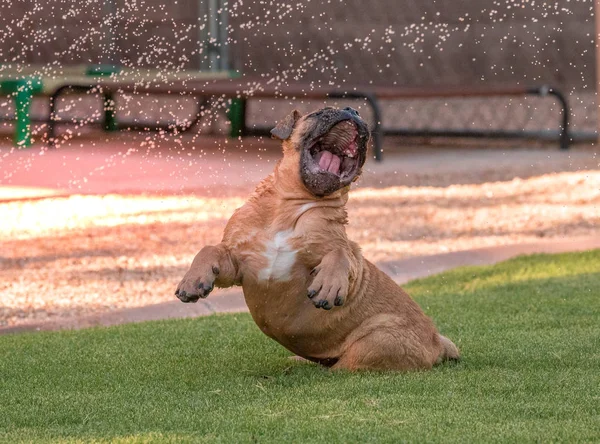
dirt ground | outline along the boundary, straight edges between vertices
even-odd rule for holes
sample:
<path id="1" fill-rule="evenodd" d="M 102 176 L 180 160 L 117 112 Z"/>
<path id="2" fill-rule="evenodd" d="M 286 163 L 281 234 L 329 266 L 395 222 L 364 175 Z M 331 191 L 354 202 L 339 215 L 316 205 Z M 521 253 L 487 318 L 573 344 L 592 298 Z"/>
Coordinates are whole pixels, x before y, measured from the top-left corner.
<path id="1" fill-rule="evenodd" d="M 112 160 L 103 187 L 87 171 L 83 152 L 64 150 L 49 160 L 60 158 L 60 164 L 39 164 L 20 153 L 5 155 L 3 165 L 4 179 L 0 187 L 0 326 L 59 319 L 173 300 L 175 286 L 202 245 L 219 242 L 225 223 L 235 208 L 241 206 L 256 180 L 271 170 L 278 150 L 263 155 L 245 154 L 245 160 L 231 160 L 218 151 L 202 159 L 190 160 L 187 153 L 153 158 L 131 155 L 124 164 Z M 551 148 L 512 151 L 453 148 L 449 150 L 389 149 L 384 164 L 368 164 L 363 179 L 350 195 L 348 235 L 362 246 L 365 256 L 373 262 L 489 246 L 600 235 L 600 161 L 593 147 L 580 147 L 566 154 Z M 76 187 L 57 183 L 50 172 L 62 169 L 81 173 Z M 171 166 L 176 173 L 186 164 L 186 183 L 171 187 L 153 182 L 162 174 L 170 176 L 176 185 L 181 177 L 164 169 Z M 119 190 L 119 171 L 130 181 Z M 218 178 L 229 174 L 229 185 L 218 182 Z M 96 150 L 96 157 L 103 162 L 107 153 Z M 139 178 L 130 174 L 133 169 L 141 171 Z M 20 188 L 26 193 L 14 199 Z M 202 173 L 189 175 L 195 168 Z"/>

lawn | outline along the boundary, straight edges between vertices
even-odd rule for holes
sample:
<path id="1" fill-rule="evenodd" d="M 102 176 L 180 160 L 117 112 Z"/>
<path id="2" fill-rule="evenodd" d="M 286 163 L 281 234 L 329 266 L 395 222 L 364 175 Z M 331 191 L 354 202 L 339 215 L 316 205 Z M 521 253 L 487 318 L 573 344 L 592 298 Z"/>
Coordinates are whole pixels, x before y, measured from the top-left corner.
<path id="1" fill-rule="evenodd" d="M 213 442 L 452 442 L 581 442 L 600 441 L 600 250 L 582 253 L 522 257 L 490 267 L 468 267 L 410 283 L 407 288 L 444 333 L 458 344 L 464 357 L 459 363 L 441 365 L 432 371 L 407 374 L 364 374 L 333 373 L 316 365 L 288 361 L 289 353 L 260 332 L 248 315 L 223 315 L 197 319 L 157 322 L 72 332 L 36 333 L 0 337 L 0 440 L 10 442 L 24 441 Z"/>

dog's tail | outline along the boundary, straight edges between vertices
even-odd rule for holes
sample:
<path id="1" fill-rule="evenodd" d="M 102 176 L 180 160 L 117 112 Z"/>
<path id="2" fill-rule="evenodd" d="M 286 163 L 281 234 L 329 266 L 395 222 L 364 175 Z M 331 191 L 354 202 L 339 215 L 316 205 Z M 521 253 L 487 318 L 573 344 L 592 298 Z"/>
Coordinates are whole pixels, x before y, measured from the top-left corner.
<path id="1" fill-rule="evenodd" d="M 460 360 L 460 353 L 457 347 L 451 340 L 444 336 L 440 335 L 439 336 L 442 346 L 442 350 L 436 362 L 436 363 L 440 363 L 447 360 Z"/>

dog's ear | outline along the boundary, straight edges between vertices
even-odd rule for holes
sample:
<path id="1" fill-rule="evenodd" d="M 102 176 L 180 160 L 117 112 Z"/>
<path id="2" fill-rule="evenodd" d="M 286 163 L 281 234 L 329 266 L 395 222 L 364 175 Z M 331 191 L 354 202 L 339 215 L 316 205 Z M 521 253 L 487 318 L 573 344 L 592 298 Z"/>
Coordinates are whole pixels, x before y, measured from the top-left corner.
<path id="1" fill-rule="evenodd" d="M 291 135 L 293 131 L 294 127 L 297 122 L 301 117 L 301 113 L 295 110 L 290 114 L 288 115 L 281 121 L 271 131 L 272 138 L 283 140 L 287 140 Z"/>

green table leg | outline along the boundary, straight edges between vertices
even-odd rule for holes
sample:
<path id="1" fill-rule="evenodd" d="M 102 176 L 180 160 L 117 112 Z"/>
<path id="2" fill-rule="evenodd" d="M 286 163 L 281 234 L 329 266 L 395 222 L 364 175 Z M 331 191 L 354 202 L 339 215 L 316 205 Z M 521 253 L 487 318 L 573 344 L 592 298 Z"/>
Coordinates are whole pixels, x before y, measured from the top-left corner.
<path id="1" fill-rule="evenodd" d="M 110 132 L 118 131 L 117 111 L 116 102 L 112 93 L 104 93 L 103 96 L 104 118 L 103 127 L 105 131 Z M 108 64 L 101 64 L 97 65 L 91 65 L 86 68 L 86 76 L 97 77 L 109 77 L 118 75 L 122 70 L 121 66 Z"/>
<path id="2" fill-rule="evenodd" d="M 31 136 L 31 127 L 30 110 L 33 98 L 32 90 L 26 87 L 21 87 L 14 94 L 16 119 L 15 123 L 14 142 L 15 146 L 23 148 L 30 147 L 32 143 Z"/>
<path id="3" fill-rule="evenodd" d="M 235 138 L 239 137 L 244 136 L 244 133 L 246 121 L 246 99 L 232 99 L 231 105 L 229 110 L 228 117 L 231 124 L 230 137 Z"/>
<path id="4" fill-rule="evenodd" d="M 0 94 L 6 94 L 13 97 L 15 104 L 15 130 L 13 138 L 15 147 L 22 148 L 30 147 L 32 143 L 31 136 L 31 121 L 30 112 L 33 96 L 42 92 L 42 81 L 39 77 L 33 76 L 28 76 L 17 78 L 0 79 Z"/>
<path id="5" fill-rule="evenodd" d="M 116 103 L 112 93 L 104 93 L 103 95 L 104 99 L 103 103 L 104 109 L 104 130 L 109 132 L 118 131 L 118 124 L 116 116 Z"/>

